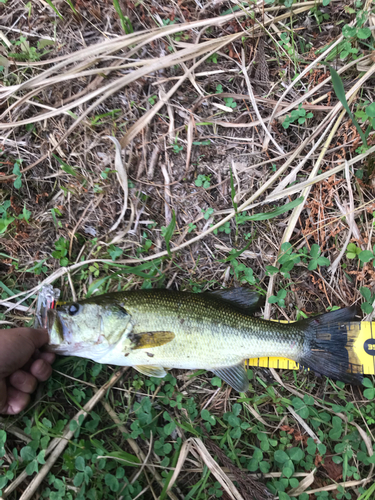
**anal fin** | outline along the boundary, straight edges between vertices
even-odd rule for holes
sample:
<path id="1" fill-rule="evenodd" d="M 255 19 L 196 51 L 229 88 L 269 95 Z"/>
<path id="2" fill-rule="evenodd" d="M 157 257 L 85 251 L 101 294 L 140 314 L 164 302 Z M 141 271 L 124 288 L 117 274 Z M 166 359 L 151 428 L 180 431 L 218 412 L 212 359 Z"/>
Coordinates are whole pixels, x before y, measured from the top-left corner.
<path id="1" fill-rule="evenodd" d="M 166 377 L 167 373 L 163 367 L 156 366 L 150 365 L 137 365 L 132 367 L 144 375 L 146 375 L 152 377 L 161 378 Z"/>
<path id="2" fill-rule="evenodd" d="M 228 384 L 234 389 L 239 392 L 247 392 L 249 385 L 247 374 L 244 365 L 243 361 L 241 363 L 233 366 L 217 368 L 211 371 L 223 380 Z"/>

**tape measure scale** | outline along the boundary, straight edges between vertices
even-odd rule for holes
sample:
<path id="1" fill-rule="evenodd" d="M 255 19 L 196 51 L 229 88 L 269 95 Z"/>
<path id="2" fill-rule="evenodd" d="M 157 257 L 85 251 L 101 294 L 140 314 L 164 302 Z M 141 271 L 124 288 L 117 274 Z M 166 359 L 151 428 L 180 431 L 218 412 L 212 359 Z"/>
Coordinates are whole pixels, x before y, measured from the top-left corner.
<path id="1" fill-rule="evenodd" d="M 362 367 L 362 373 L 374 375 L 375 373 L 375 326 L 373 322 L 363 322 L 361 323 L 357 323 L 349 324 L 348 334 L 353 339 L 353 351 L 356 355 Z"/>
<path id="2" fill-rule="evenodd" d="M 366 375 L 375 375 L 375 323 L 369 322 L 352 322 L 343 324 L 347 330 L 348 338 L 352 344 L 352 349 L 349 353 L 349 360 L 353 372 L 358 373 L 362 373 Z M 250 358 L 247 363 L 250 366 L 270 368 L 298 370 L 299 364 L 286 358 L 278 357 L 264 357 L 260 358 Z"/>

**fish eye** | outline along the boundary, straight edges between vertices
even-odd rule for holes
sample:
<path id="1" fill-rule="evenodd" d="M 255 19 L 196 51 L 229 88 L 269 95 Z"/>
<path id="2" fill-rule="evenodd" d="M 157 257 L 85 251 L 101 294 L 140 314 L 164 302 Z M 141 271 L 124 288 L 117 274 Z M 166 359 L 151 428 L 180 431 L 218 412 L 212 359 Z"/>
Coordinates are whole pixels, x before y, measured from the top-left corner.
<path id="1" fill-rule="evenodd" d="M 69 315 L 72 316 L 76 315 L 79 311 L 80 307 L 79 304 L 74 303 L 69 306 L 68 311 Z"/>

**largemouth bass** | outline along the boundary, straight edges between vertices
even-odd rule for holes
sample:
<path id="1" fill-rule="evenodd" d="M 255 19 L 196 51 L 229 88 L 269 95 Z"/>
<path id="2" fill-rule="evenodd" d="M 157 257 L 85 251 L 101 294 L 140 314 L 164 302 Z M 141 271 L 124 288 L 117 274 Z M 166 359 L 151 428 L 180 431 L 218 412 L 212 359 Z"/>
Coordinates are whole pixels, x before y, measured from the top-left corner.
<path id="1" fill-rule="evenodd" d="M 70 355 L 88 358 L 100 363 L 124 366 L 132 366 L 140 372 L 149 376 L 164 377 L 168 369 L 206 369 L 217 375 L 240 393 L 248 389 L 248 379 L 244 361 L 249 358 L 276 356 L 288 358 L 317 373 L 348 383 L 360 383 L 361 377 L 358 367 L 349 363 L 350 343 L 344 323 L 354 320 L 356 308 L 343 309 L 294 323 L 286 324 L 264 320 L 251 315 L 259 306 L 261 296 L 244 288 L 237 288 L 228 290 L 198 294 L 156 289 L 111 293 L 72 303 L 67 303 L 47 312 L 50 338 L 50 350 L 62 355 Z"/>

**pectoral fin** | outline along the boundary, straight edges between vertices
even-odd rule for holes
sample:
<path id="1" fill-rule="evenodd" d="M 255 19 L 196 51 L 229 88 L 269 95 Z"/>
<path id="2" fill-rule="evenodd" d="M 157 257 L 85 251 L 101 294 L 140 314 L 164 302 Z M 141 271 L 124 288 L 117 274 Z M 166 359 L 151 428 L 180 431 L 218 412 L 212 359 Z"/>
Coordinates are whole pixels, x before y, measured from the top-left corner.
<path id="1" fill-rule="evenodd" d="M 218 368 L 211 371 L 223 380 L 238 392 L 247 392 L 249 385 L 247 374 L 244 365 L 243 361 L 240 364 L 228 367 Z"/>
<path id="2" fill-rule="evenodd" d="M 152 377 L 161 378 L 166 377 L 167 373 L 164 368 L 156 366 L 148 365 L 136 365 L 138 366 L 134 366 L 134 369 L 145 375 Z"/>
<path id="3" fill-rule="evenodd" d="M 133 344 L 131 348 L 134 350 L 138 349 L 151 348 L 158 347 L 167 344 L 175 338 L 175 334 L 173 332 L 165 331 L 161 331 L 157 332 L 148 332 L 137 334 L 131 334 L 129 337 Z"/>

